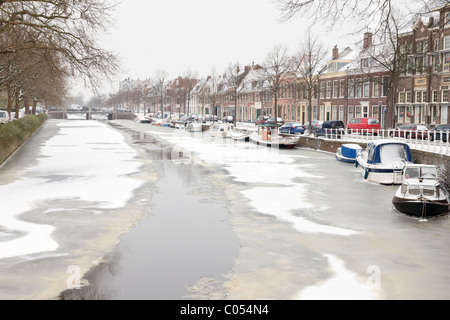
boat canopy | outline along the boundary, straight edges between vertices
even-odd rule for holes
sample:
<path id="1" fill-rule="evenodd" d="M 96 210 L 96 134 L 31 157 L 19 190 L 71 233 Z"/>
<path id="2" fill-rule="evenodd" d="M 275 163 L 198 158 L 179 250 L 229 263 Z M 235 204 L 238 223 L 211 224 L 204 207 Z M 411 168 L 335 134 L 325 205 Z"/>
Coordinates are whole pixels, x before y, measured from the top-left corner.
<path id="1" fill-rule="evenodd" d="M 412 163 L 412 157 L 410 148 L 408 144 L 400 141 L 385 140 L 383 141 L 375 141 L 368 144 L 367 149 L 368 153 L 367 164 L 385 164 L 403 162 L 408 163 Z"/>

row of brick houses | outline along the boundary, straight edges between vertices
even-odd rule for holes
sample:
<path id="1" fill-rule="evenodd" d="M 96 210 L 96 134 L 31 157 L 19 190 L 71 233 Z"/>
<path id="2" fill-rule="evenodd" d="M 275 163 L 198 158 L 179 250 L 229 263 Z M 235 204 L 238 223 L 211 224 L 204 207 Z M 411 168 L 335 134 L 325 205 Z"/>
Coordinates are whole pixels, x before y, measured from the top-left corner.
<path id="1" fill-rule="evenodd" d="M 374 61 L 372 54 L 376 48 L 371 32 L 364 33 L 358 50 L 348 47 L 341 50 L 336 45 L 332 50 L 324 72 L 316 83 L 312 103 L 312 119 L 325 121 L 330 120 L 341 120 L 347 123 L 357 117 L 373 117 L 379 119 L 384 128 L 391 128 L 404 123 L 424 124 L 430 127 L 450 122 L 450 5 L 445 1 L 435 0 L 433 9 L 418 14 L 400 35 L 398 41 L 404 63 L 400 64 L 401 72 L 392 87 L 390 82 L 393 73 Z M 241 121 L 253 122 L 261 115 L 275 116 L 274 103 L 267 80 L 267 76 L 260 65 L 253 64 L 238 71 L 239 83 L 238 88 L 230 86 L 230 75 L 225 74 L 214 77 L 209 76 L 200 80 L 190 80 L 179 77 L 167 85 L 167 96 L 172 97 L 164 102 L 164 111 L 183 113 L 209 114 L 221 116 L 230 115 Z M 308 102 L 304 85 L 293 72 L 285 77 L 278 99 L 278 116 L 287 121 L 297 121 L 303 123 L 308 122 Z M 187 82 L 192 87 L 187 100 L 176 95 L 184 89 Z M 236 111 L 233 91 L 238 93 Z M 155 102 L 154 110 L 161 110 L 156 106 L 160 102 Z M 388 88 L 392 88 L 393 94 L 389 95 Z M 181 97 L 187 97 L 184 92 Z"/>

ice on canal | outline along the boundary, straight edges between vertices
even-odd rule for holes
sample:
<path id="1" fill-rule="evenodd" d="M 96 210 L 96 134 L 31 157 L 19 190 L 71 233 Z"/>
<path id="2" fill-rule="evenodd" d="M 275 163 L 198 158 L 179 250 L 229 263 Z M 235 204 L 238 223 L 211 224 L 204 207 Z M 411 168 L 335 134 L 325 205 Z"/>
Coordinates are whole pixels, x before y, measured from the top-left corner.
<path id="1" fill-rule="evenodd" d="M 236 143 L 230 139 L 209 141 L 208 137 L 198 135 L 193 138 L 183 133 L 177 132 L 173 134 L 159 134 L 160 137 L 174 145 L 172 156 L 177 161 L 176 155 L 180 154 L 178 161 L 191 161 L 208 164 L 214 164 L 224 167 L 235 183 L 242 183 L 250 187 L 241 189 L 240 194 L 248 200 L 248 204 L 258 212 L 275 218 L 290 225 L 296 232 L 321 235 L 325 234 L 334 236 L 347 237 L 358 234 L 359 230 L 344 226 L 336 226 L 318 223 L 295 213 L 304 210 L 311 211 L 318 202 L 308 198 L 310 184 L 303 182 L 305 179 L 326 180 L 323 175 L 312 173 L 315 166 L 311 155 L 302 156 L 297 153 L 293 154 L 288 150 L 273 149 L 265 147 L 261 148 L 250 143 Z M 328 261 L 329 268 L 332 272 L 330 279 L 321 285 L 314 285 L 298 292 L 292 299 L 372 299 L 376 298 L 373 287 L 365 284 L 363 280 L 346 268 L 344 262 L 334 255 L 323 253 L 322 257 L 324 261 Z M 239 299 L 249 298 L 245 294 L 234 296 Z M 327 210 L 326 206 L 315 210 Z"/>
<path id="2" fill-rule="evenodd" d="M 101 214 L 102 210 L 123 207 L 132 196 L 134 190 L 143 184 L 141 180 L 130 177 L 129 174 L 138 171 L 141 164 L 135 161 L 136 152 L 125 141 L 123 135 L 108 128 L 100 122 L 73 122 L 60 122 L 56 125 L 59 129 L 59 133 L 41 145 L 40 152 L 37 156 L 37 164 L 24 170 L 21 174 L 20 179 L 9 184 L 0 185 L 0 193 L 2 200 L 2 213 L 0 217 L 0 225 L 4 231 L 3 236 L 9 235 L 12 239 L 0 242 L 0 259 L 43 253 L 50 254 L 59 248 L 59 243 L 51 236 L 55 229 L 55 226 L 27 222 L 20 218 L 21 215 L 40 206 L 44 215 L 57 211 L 61 212 L 75 210 L 68 204 L 60 208 L 46 205 L 49 201 L 62 203 L 74 200 L 85 205 L 94 214 Z"/>

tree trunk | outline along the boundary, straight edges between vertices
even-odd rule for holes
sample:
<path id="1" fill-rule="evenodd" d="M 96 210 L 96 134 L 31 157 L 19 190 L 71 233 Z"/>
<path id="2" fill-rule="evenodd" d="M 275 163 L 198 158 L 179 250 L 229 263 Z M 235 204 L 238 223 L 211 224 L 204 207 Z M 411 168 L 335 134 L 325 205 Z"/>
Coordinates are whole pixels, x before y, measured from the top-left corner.
<path id="1" fill-rule="evenodd" d="M 13 101 L 12 94 L 12 90 L 10 86 L 7 86 L 7 92 L 8 98 L 7 111 L 9 116 L 9 120 L 11 121 L 12 105 Z"/>
<path id="2" fill-rule="evenodd" d="M 35 115 L 36 115 L 37 105 L 37 100 L 35 99 L 33 99 L 32 114 Z"/>

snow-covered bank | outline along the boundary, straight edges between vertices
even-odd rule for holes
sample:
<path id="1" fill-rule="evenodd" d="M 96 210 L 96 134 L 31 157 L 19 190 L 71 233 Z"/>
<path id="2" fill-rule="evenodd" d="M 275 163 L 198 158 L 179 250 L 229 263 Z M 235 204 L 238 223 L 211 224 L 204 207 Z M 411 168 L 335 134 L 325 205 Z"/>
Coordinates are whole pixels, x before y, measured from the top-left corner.
<path id="1" fill-rule="evenodd" d="M 0 191 L 2 207 L 0 218 L 0 225 L 8 234 L 13 235 L 0 243 L 0 259 L 56 251 L 59 245 L 52 236 L 58 222 L 54 221 L 51 225 L 32 223 L 21 219 L 21 215 L 32 210 L 38 215 L 48 213 L 49 208 L 48 203 L 58 201 L 60 208 L 50 208 L 63 212 L 72 209 L 69 203 L 76 201 L 83 204 L 94 214 L 99 214 L 103 210 L 123 207 L 132 196 L 134 190 L 142 185 L 142 180 L 127 176 L 139 170 L 140 164 L 135 158 L 137 154 L 126 142 L 123 136 L 99 122 L 74 121 L 72 122 L 58 122 L 59 133 L 41 145 L 40 150 L 36 155 L 37 164 L 26 169 L 16 181 L 0 186 Z"/>

